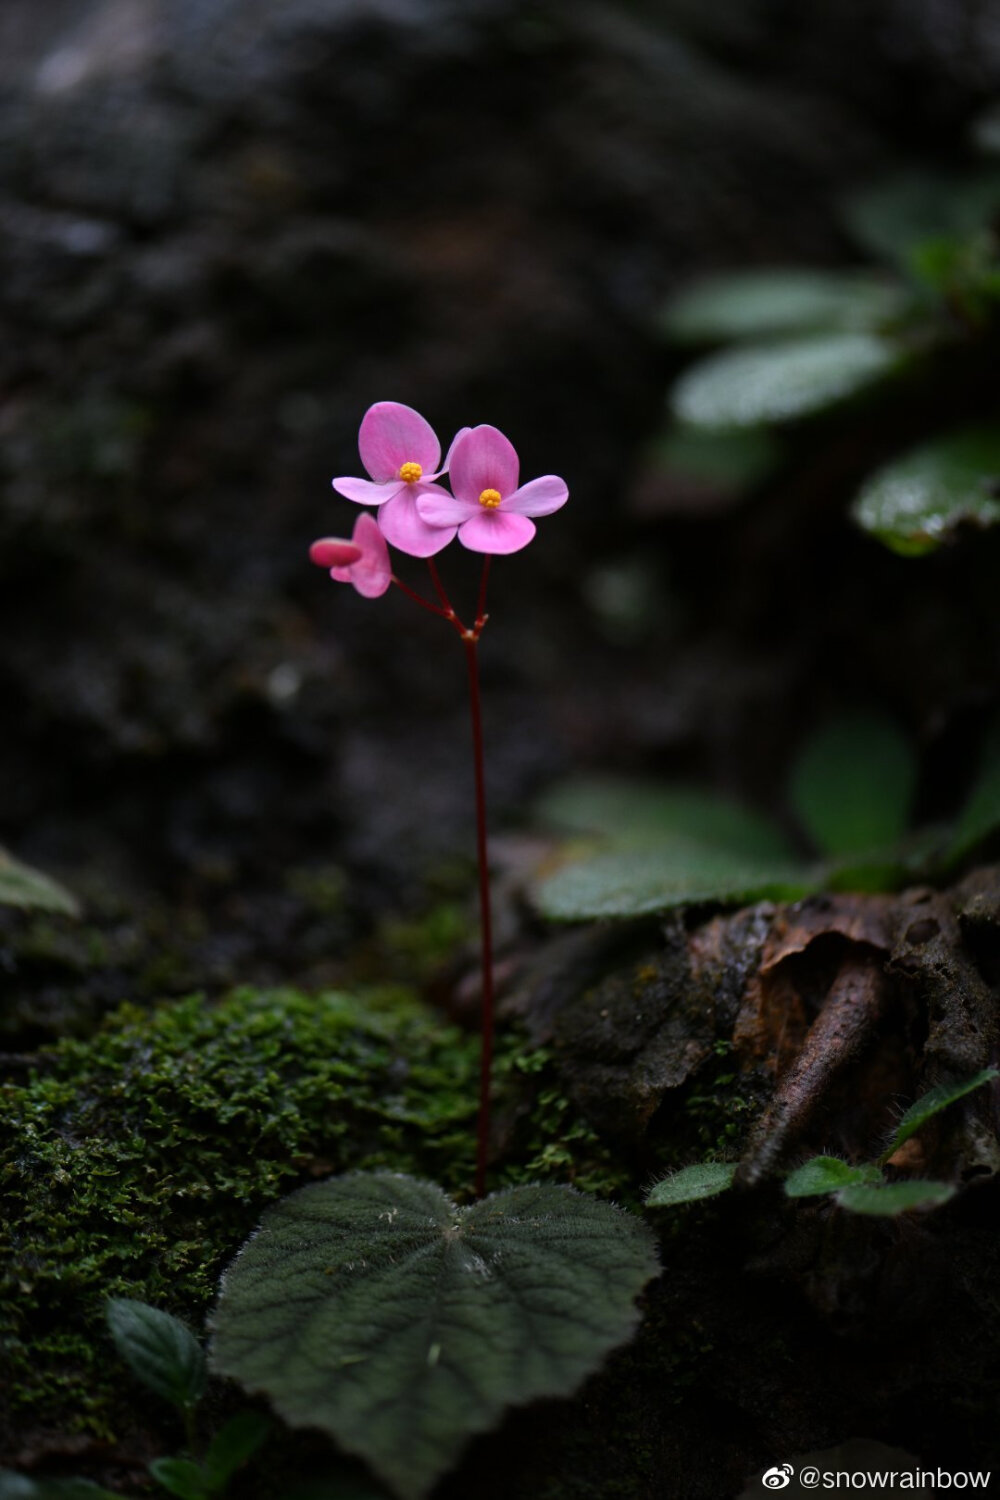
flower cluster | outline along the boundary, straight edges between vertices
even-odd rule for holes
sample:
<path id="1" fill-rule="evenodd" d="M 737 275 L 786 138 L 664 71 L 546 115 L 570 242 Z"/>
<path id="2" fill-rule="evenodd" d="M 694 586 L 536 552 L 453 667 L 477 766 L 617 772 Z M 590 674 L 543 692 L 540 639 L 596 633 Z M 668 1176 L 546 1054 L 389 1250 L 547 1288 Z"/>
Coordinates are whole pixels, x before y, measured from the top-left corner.
<path id="1" fill-rule="evenodd" d="M 359 433 L 360 458 L 369 478 L 340 477 L 332 480 L 335 491 L 358 504 L 376 507 L 377 523 L 367 512 L 359 517 L 350 540 L 330 538 L 315 542 L 310 554 L 314 562 L 329 569 L 334 580 L 351 582 L 364 597 L 377 597 L 387 590 L 393 578 L 386 542 L 412 556 L 430 559 L 457 537 L 464 547 L 483 554 L 509 554 L 523 549 L 535 536 L 534 518 L 550 514 L 567 502 L 569 492 L 563 480 L 550 474 L 519 486 L 519 458 L 511 442 L 489 424 L 460 430 L 441 464 L 441 444 L 428 422 L 412 408 L 395 402 L 379 402 L 366 411 Z M 451 491 L 436 481 L 448 474 Z"/>

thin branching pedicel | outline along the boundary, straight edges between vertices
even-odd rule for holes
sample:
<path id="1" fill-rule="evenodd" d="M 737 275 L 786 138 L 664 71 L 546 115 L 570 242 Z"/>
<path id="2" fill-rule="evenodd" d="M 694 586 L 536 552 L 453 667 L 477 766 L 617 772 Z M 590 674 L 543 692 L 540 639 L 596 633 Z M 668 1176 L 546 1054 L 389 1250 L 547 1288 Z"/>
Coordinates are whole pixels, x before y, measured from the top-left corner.
<path id="1" fill-rule="evenodd" d="M 519 486 L 519 459 L 511 442 L 488 424 L 459 431 L 441 464 L 441 446 L 430 424 L 412 408 L 390 401 L 373 405 L 364 416 L 359 433 L 360 456 L 369 478 L 336 477 L 332 487 L 355 503 L 376 507 L 377 522 L 367 511 L 358 516 L 351 539 L 325 538 L 313 544 L 309 556 L 338 582 L 349 582 L 365 598 L 381 597 L 393 583 L 418 606 L 446 620 L 456 631 L 466 651 L 474 765 L 481 936 L 482 994 L 482 1047 L 475 1192 L 478 1198 L 485 1193 L 493 1035 L 493 968 L 483 732 L 477 644 L 487 621 L 486 602 L 491 557 L 522 550 L 536 534 L 533 518 L 550 514 L 565 504 L 569 493 L 563 480 L 551 474 Z M 475 619 L 465 625 L 450 601 L 433 558 L 456 537 L 463 547 L 484 555 Z M 435 602 L 418 594 L 393 573 L 387 542 L 409 555 L 427 559 Z M 451 480 L 451 492 L 437 482 L 447 473 Z"/>

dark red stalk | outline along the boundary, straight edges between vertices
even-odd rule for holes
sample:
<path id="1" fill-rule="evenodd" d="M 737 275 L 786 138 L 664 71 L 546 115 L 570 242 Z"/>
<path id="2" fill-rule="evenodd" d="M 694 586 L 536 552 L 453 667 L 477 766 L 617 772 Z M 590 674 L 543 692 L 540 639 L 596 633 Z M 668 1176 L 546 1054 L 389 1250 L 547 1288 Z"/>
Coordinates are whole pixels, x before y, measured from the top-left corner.
<path id="1" fill-rule="evenodd" d="M 482 1198 L 485 1193 L 490 1117 L 490 1091 L 493 1045 L 494 1010 L 491 910 L 488 857 L 483 740 L 478 664 L 477 636 L 467 631 L 464 641 L 468 673 L 474 761 L 481 939 L 482 990 L 480 1090 L 477 1130 L 477 1158 L 475 1188 L 477 1198 Z"/>

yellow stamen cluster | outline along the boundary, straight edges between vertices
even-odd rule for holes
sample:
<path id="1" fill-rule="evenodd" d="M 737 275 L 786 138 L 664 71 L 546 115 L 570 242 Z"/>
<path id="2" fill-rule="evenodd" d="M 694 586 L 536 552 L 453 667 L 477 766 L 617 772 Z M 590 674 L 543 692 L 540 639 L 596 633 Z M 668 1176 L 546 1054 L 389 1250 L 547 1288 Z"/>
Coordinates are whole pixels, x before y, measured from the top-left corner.
<path id="1" fill-rule="evenodd" d="M 413 483 L 421 479 L 423 471 L 421 464 L 414 462 L 404 462 L 400 468 L 398 474 L 399 479 L 408 483 Z"/>
<path id="2" fill-rule="evenodd" d="M 495 489 L 489 488 L 482 491 L 479 497 L 479 504 L 484 507 L 490 509 L 494 509 L 500 506 L 502 497 L 500 493 Z"/>

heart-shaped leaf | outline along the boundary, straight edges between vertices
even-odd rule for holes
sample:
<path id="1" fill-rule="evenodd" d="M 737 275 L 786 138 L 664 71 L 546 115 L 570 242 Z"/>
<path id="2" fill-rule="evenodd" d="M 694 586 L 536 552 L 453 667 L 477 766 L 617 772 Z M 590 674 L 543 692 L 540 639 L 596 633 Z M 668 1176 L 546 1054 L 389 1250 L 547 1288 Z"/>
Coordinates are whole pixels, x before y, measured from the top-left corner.
<path id="1" fill-rule="evenodd" d="M 884 850 L 902 838 L 908 826 L 917 776 L 916 759 L 907 739 L 892 721 L 877 715 L 860 715 L 838 720 L 820 730 L 807 743 L 792 773 L 791 794 L 794 808 L 802 824 L 821 851 L 832 856 L 850 856 L 873 850 Z"/>
<path id="2" fill-rule="evenodd" d="M 666 1207 L 716 1196 L 731 1187 L 737 1168 L 736 1163 L 701 1163 L 685 1168 L 657 1182 L 647 1195 L 645 1202 L 647 1208 Z"/>
<path id="3" fill-rule="evenodd" d="M 52 878 L 16 859 L 0 847 L 0 905 L 57 912 L 71 916 L 79 916 L 79 906 L 74 896 Z"/>
<path id="4" fill-rule="evenodd" d="M 662 320 L 666 333 L 679 342 L 710 342 L 823 332 L 870 329 L 899 316 L 908 301 L 906 290 L 894 281 L 868 274 L 839 273 L 791 267 L 741 272 L 709 278 L 682 292 L 669 303 Z"/>
<path id="5" fill-rule="evenodd" d="M 728 349 L 699 362 L 683 375 L 673 390 L 672 407 L 676 418 L 697 427 L 718 428 L 754 427 L 796 420 L 838 404 L 886 376 L 903 362 L 903 352 L 897 345 L 872 333 L 843 333 Z"/>
<path id="6" fill-rule="evenodd" d="M 869 1164 L 854 1167 L 838 1158 L 826 1156 L 817 1156 L 806 1162 L 792 1172 L 785 1181 L 784 1189 L 786 1196 L 795 1198 L 828 1194 L 853 1184 L 875 1183 L 881 1180 L 881 1174 L 876 1166 Z"/>
<path id="7" fill-rule="evenodd" d="M 751 860 L 737 852 L 678 841 L 667 848 L 603 854 L 566 865 L 536 883 L 532 895 L 539 912 L 553 920 L 575 921 L 614 917 L 629 918 L 657 913 L 681 906 L 711 903 L 739 905 L 762 899 L 795 900 L 818 887 L 812 872 L 791 862 Z"/>
<path id="8" fill-rule="evenodd" d="M 268 1210 L 260 1229 L 226 1272 L 213 1322 L 212 1365 L 251 1391 L 266 1393 L 287 1422 L 324 1429 L 347 1451 L 363 1457 L 403 1500 L 418 1500 L 456 1460 L 468 1437 L 494 1426 L 505 1407 L 572 1391 L 637 1325 L 636 1295 L 658 1271 L 653 1238 L 641 1221 L 566 1187 L 523 1187 L 493 1195 L 469 1208 L 458 1208 L 436 1185 L 389 1173 L 347 1175 L 302 1189 Z"/>
<path id="9" fill-rule="evenodd" d="M 203 1393 L 206 1374 L 205 1360 L 201 1346 L 184 1323 L 163 1311 L 132 1299 L 110 1299 L 107 1305 L 108 1323 L 118 1352 L 141 1381 L 152 1391 L 182 1408 L 193 1406 Z"/>
<path id="10" fill-rule="evenodd" d="M 880 1160 L 886 1161 L 929 1120 L 952 1104 L 988 1082 L 1000 1077 L 1000 1070 L 990 1067 L 961 1082 L 954 1084 L 943 1084 L 931 1089 L 908 1108 L 899 1121 L 890 1141 Z"/>
<path id="11" fill-rule="evenodd" d="M 866 482 L 852 504 L 851 517 L 861 527 L 898 553 L 912 556 L 932 552 L 953 536 L 960 525 L 967 524 L 983 528 L 1000 523 L 1000 429 L 968 428 L 909 451 L 874 473 Z"/>
<path id="12" fill-rule="evenodd" d="M 956 1190 L 950 1183 L 910 1179 L 893 1183 L 875 1184 L 856 1184 L 845 1187 L 837 1195 L 838 1204 L 851 1212 L 873 1216 L 894 1217 L 905 1212 L 930 1209 L 941 1205 L 953 1197 Z"/>

